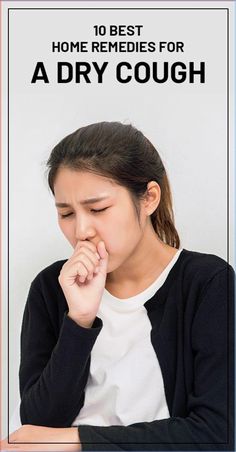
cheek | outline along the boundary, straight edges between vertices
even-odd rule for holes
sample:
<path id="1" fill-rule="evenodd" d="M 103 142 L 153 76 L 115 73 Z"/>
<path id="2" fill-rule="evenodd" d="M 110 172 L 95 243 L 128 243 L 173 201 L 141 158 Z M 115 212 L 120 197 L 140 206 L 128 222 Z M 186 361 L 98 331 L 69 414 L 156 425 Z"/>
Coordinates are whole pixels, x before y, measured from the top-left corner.
<path id="1" fill-rule="evenodd" d="M 124 211 L 121 215 L 116 218 L 116 221 L 108 222 L 103 231 L 103 237 L 108 251 L 112 255 L 122 256 L 130 251 L 139 239 L 142 233 L 140 228 L 138 222 L 137 218 L 132 215 L 124 215 Z"/>
<path id="2" fill-rule="evenodd" d="M 126 260 L 133 252 L 136 248 L 141 236 L 141 232 L 136 225 L 136 229 L 131 227 L 126 229 L 117 228 L 117 230 L 113 229 L 110 234 L 106 236 L 106 242 L 104 239 L 109 256 L 108 267 L 107 271 L 108 273 L 112 272 L 121 266 Z"/>

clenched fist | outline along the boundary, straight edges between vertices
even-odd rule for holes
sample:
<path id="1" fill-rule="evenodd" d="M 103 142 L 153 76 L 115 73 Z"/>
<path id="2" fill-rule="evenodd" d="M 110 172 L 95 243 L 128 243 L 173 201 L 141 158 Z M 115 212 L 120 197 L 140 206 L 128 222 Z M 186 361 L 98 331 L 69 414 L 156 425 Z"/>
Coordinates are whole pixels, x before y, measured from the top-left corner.
<path id="1" fill-rule="evenodd" d="M 58 279 L 66 299 L 69 309 L 68 316 L 80 325 L 84 327 L 91 327 L 96 317 L 103 293 L 105 285 L 107 273 L 108 257 L 104 242 L 100 241 L 97 246 L 87 240 L 78 242 L 71 257 L 63 266 Z"/>

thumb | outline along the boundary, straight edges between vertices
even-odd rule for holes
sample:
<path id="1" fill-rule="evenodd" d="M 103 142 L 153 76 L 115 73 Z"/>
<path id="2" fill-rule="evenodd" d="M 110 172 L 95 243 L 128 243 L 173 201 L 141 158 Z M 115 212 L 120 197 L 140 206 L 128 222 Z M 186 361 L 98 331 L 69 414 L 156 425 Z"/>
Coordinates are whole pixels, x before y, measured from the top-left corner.
<path id="1" fill-rule="evenodd" d="M 108 262 L 108 258 L 109 256 L 106 250 L 105 243 L 102 241 L 100 241 L 97 246 L 97 249 L 101 259 L 100 260 L 99 265 L 100 263 L 100 268 L 105 270 L 106 272 Z"/>

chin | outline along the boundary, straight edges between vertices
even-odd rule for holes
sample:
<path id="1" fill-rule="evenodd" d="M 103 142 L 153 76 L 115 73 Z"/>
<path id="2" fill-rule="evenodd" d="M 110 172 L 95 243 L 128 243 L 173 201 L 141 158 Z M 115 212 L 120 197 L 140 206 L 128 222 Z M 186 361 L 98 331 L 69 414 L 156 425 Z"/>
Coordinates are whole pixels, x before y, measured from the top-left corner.
<path id="1" fill-rule="evenodd" d="M 107 274 L 112 272 L 114 270 L 113 265 L 112 266 L 108 260 L 107 273 Z"/>

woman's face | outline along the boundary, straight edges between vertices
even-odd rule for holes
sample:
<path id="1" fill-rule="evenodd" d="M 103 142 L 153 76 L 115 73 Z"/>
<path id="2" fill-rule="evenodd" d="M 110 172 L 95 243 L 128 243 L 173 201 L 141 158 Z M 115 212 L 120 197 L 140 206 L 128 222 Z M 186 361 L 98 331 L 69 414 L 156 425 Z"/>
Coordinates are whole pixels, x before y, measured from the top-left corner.
<path id="1" fill-rule="evenodd" d="M 55 201 L 58 211 L 58 217 L 59 225 L 63 233 L 72 246 L 75 247 L 78 241 L 82 241 L 87 240 L 97 245 L 100 240 L 104 241 L 109 256 L 108 267 L 108 273 L 118 268 L 130 257 L 131 257 L 143 235 L 146 221 L 146 215 L 140 203 L 140 225 L 138 220 L 134 205 L 129 192 L 126 188 L 117 184 L 110 179 L 89 172 L 72 170 L 67 168 L 59 168 L 54 185 Z"/>

